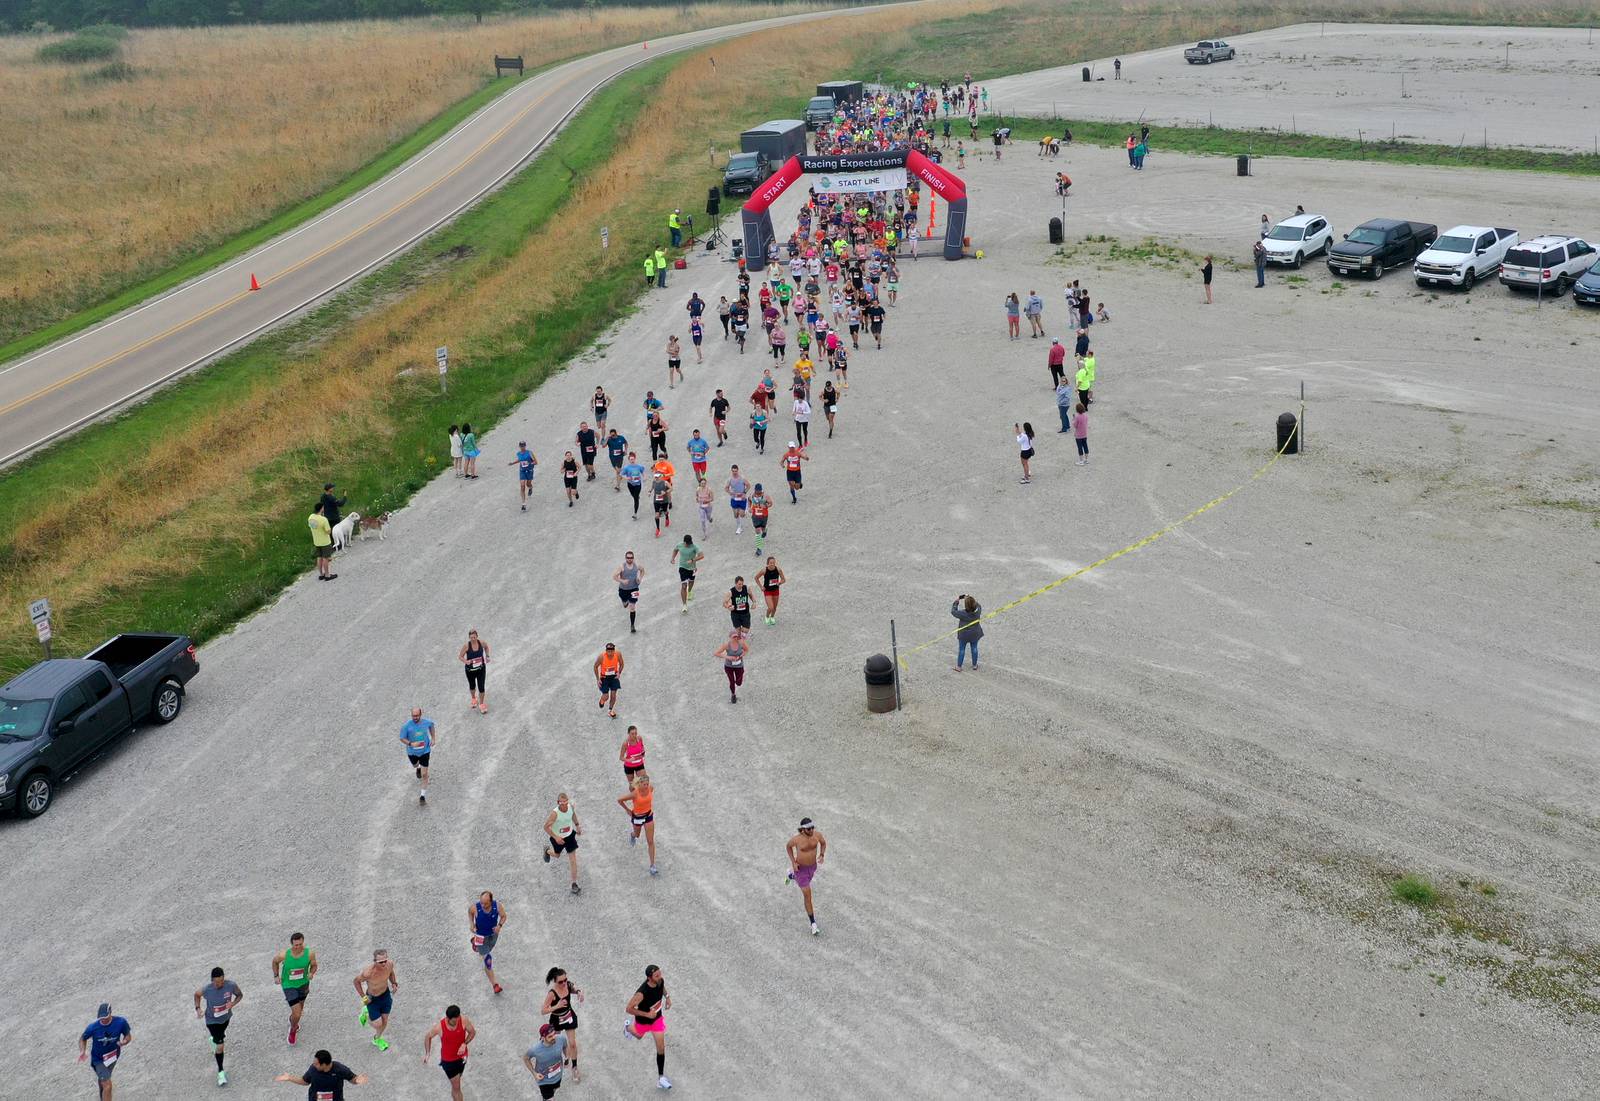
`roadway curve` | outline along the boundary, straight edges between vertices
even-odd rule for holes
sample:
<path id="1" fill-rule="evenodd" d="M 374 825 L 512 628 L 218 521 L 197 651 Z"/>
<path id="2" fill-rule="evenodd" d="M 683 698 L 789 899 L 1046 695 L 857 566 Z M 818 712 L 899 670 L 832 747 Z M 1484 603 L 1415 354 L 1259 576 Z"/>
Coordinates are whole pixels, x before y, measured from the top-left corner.
<path id="1" fill-rule="evenodd" d="M 624 72 L 663 54 L 704 46 L 757 30 L 876 8 L 808 13 L 706 29 L 585 56 L 523 81 L 382 180 L 316 218 L 233 261 L 148 302 L 0 369 L 0 465 L 14 460 L 242 344 L 283 319 L 320 300 L 413 245 L 489 192 L 529 160 L 595 90 Z M 261 290 L 248 289 L 253 272 Z"/>

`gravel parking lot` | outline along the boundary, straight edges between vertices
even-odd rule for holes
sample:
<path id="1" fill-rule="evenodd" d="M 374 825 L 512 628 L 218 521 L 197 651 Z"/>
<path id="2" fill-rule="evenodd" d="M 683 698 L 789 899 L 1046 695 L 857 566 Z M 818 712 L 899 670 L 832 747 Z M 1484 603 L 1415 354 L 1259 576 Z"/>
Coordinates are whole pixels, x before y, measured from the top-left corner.
<path id="1" fill-rule="evenodd" d="M 1275 129 L 1348 138 L 1399 139 L 1438 144 L 1483 144 L 1587 152 L 1600 151 L 1600 107 L 1590 92 L 1600 71 L 1600 50 L 1585 29 L 1329 24 L 1295 25 L 1227 38 L 1238 58 L 1209 65 L 1189 65 L 1181 56 L 1188 43 L 1123 57 L 1123 80 L 1113 80 L 1113 58 L 1091 62 L 1094 82 L 1083 84 L 1080 64 L 987 81 L 993 107 L 1014 114 L 1121 120 L 1143 119 L 1151 124 Z"/>
<path id="2" fill-rule="evenodd" d="M 639 446 L 642 391 L 664 392 L 666 335 L 686 332 L 684 299 L 731 292 L 734 269 L 703 256 L 485 439 L 478 485 L 441 476 L 390 527 L 340 558 L 336 584 L 305 582 L 204 652 L 186 712 L 174 726 L 140 732 L 68 788 L 43 820 L 1 823 L 0 893 L 24 943 L 0 963 L 9 1089 L 24 1097 L 90 1090 L 71 1043 L 103 998 L 131 1020 L 137 1040 L 117 1074 L 119 1098 L 194 1096 L 215 1087 L 189 995 L 220 962 L 248 995 L 229 1037 L 230 1093 L 280 1098 L 319 1046 L 374 1078 L 358 1098 L 444 1097 L 440 1073 L 419 1063 L 421 1035 L 453 1000 L 478 1024 L 468 1096 L 529 1095 L 521 1066 L 548 966 L 565 966 L 582 989 L 583 1097 L 653 1095 L 654 1062 L 616 1027 L 647 962 L 662 966 L 672 995 L 667 1068 L 681 1092 L 704 1097 L 1582 1097 L 1600 1048 L 1579 999 L 1506 993 L 1523 945 L 1583 947 L 1598 939 L 1596 554 L 1597 314 L 1481 286 L 1468 295 L 1419 293 L 1406 276 L 1339 287 L 1318 264 L 1255 291 L 1252 274 L 1223 267 L 1209 307 L 1187 257 L 1110 256 L 1102 235 L 1245 259 L 1259 211 L 1321 210 L 1342 230 L 1373 214 L 1573 229 L 1594 210 L 1575 180 L 1285 160 L 1238 180 L 1229 161 L 1162 155 L 1144 171 L 1134 175 L 1118 150 L 1075 150 L 1051 164 L 1021 146 L 968 167 L 972 227 L 984 261 L 908 263 L 883 350 L 856 353 L 835 439 L 815 442 L 801 504 L 777 503 L 769 546 L 791 578 L 776 627 L 757 626 L 746 692 L 730 707 L 713 649 L 726 634 L 720 593 L 758 560 L 720 501 L 695 606 L 680 615 L 668 556 L 692 509 L 659 541 L 603 481 L 566 509 L 554 468 L 598 383 L 617 399 L 617 423 Z M 1305 382 L 1310 446 L 1199 520 L 989 623 L 981 672 L 954 673 L 945 642 L 910 656 L 904 713 L 867 719 L 860 668 L 895 623 L 905 649 L 946 631 L 957 592 L 995 608 L 1159 528 L 1247 479 L 1272 454 L 1272 424 Z M 1056 425 L 1042 340 L 1006 341 L 1002 295 L 1040 289 L 1049 332 L 1061 334 L 1061 285 L 1076 277 L 1115 314 L 1094 336 L 1100 359 L 1089 468 L 1075 467 Z M 718 386 L 741 405 L 766 362 L 709 334 L 707 361 L 665 397 L 675 462 Z M 661 877 L 626 843 L 617 750 L 626 723 L 641 725 L 657 789 Z M 1415 871 L 1517 933 L 1484 965 L 1477 941 L 1387 898 L 1397 873 Z M 296 1049 L 287 1048 L 269 960 L 301 928 L 323 962 Z M 402 982 L 387 1054 L 369 1046 L 350 981 L 375 946 L 391 950 Z M 809 937 L 782 848 L 802 814 L 815 817 L 831 845 L 816 887 L 822 937 Z M 540 824 L 563 789 L 585 823 L 582 897 L 540 859 Z M 495 960 L 507 993 L 493 999 L 467 942 L 465 908 L 486 887 L 511 909 Z M 441 723 L 429 806 L 420 809 L 395 733 L 414 702 Z M 488 716 L 469 715 L 455 653 L 473 626 L 493 648 Z M 613 639 L 628 659 L 618 721 L 596 710 L 589 663 Z M 630 637 L 609 576 L 631 547 L 647 567 L 640 633 Z M 731 445 L 711 453 L 719 486 L 731 461 L 779 485 L 778 447 L 757 457 L 737 415 Z M 1052 171 L 1073 174 L 1067 257 L 1044 242 Z M 519 514 L 511 455 L 525 437 L 541 459 L 535 506 Z M 1041 435 L 1033 485 L 1019 486 L 1012 422 L 1028 419 Z"/>

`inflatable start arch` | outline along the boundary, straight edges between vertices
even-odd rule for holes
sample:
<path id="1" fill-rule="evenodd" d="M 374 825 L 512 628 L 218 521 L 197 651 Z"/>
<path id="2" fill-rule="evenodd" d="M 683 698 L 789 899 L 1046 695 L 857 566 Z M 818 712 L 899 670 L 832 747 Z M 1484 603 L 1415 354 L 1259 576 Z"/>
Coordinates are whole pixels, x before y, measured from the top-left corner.
<path id="1" fill-rule="evenodd" d="M 746 264 L 750 271 L 764 270 L 770 245 L 775 238 L 770 212 L 771 204 L 803 175 L 819 175 L 818 192 L 860 192 L 904 189 L 907 172 L 915 173 L 947 207 L 943 255 L 948 261 L 961 259 L 967 211 L 967 199 L 963 182 L 917 150 L 900 150 L 875 153 L 791 157 L 776 173 L 756 189 L 741 209 Z"/>

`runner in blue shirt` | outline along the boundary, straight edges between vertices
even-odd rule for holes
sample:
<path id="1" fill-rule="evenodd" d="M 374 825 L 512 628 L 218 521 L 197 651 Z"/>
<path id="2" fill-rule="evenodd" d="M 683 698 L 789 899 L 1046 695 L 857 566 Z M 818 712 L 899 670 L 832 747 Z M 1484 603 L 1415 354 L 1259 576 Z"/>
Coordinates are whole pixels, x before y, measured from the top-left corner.
<path id="1" fill-rule="evenodd" d="M 525 441 L 519 441 L 519 448 L 514 459 L 507 465 L 516 465 L 518 469 L 521 511 L 527 511 L 526 501 L 530 498 L 537 462 L 535 455 L 529 450 Z"/>
<path id="2" fill-rule="evenodd" d="M 621 469 L 626 455 L 627 439 L 613 428 L 606 439 L 606 444 L 609 460 L 615 472 L 614 490 L 620 492 L 622 481 Z"/>
<path id="3" fill-rule="evenodd" d="M 132 1039 L 131 1029 L 126 1019 L 113 1015 L 109 1003 L 101 1003 L 98 1008 L 97 1018 L 86 1027 L 80 1037 L 79 1062 L 89 1062 L 97 1078 L 99 1097 L 104 1101 L 111 1101 L 113 1087 L 111 1080 L 112 1073 L 123 1049 Z"/>
<path id="4" fill-rule="evenodd" d="M 687 443 L 687 449 L 690 454 L 693 471 L 697 479 L 705 477 L 707 472 L 707 458 L 710 447 L 709 441 L 703 438 L 697 428 Z"/>
<path id="5" fill-rule="evenodd" d="M 644 466 L 638 463 L 636 453 L 630 450 L 627 454 L 627 462 L 619 471 L 620 477 L 626 481 L 633 503 L 632 519 L 636 520 L 639 508 L 643 477 L 646 473 Z"/>
<path id="6" fill-rule="evenodd" d="M 402 726 L 399 737 L 405 745 L 408 759 L 421 783 L 419 804 L 426 805 L 431 752 L 436 744 L 438 737 L 434 721 L 424 718 L 421 708 L 413 708 L 410 720 Z"/>

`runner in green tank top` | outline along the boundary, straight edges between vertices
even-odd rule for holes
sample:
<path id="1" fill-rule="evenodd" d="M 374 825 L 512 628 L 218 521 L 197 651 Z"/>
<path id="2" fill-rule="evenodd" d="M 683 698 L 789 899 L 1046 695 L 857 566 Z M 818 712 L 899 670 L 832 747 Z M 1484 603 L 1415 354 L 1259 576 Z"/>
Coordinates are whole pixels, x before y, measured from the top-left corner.
<path id="1" fill-rule="evenodd" d="M 291 937 L 289 949 L 278 952 L 273 961 L 273 974 L 283 991 L 290 1012 L 288 1038 L 289 1045 L 296 1044 L 298 1027 L 311 981 L 318 967 L 316 953 L 307 947 L 303 933 L 295 932 Z"/>

